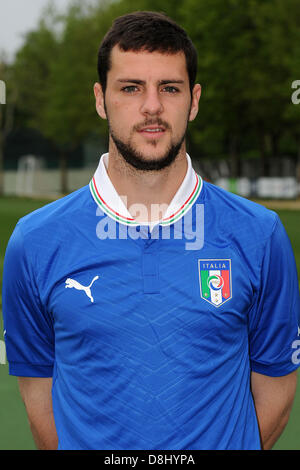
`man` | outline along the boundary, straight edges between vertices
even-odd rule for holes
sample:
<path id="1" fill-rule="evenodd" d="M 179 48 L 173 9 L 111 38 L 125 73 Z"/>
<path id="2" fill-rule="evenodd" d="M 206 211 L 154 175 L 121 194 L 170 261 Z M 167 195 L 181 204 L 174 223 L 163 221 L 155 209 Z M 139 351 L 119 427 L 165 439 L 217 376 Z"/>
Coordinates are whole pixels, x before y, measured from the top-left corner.
<path id="1" fill-rule="evenodd" d="M 158 13 L 138 12 L 118 18 L 102 42 L 99 52 L 99 81 L 94 88 L 97 112 L 109 125 L 109 152 L 102 157 L 90 185 L 21 219 L 17 225 L 7 248 L 4 273 L 3 302 L 5 336 L 10 373 L 17 376 L 34 438 L 39 449 L 267 449 L 272 447 L 287 423 L 296 387 L 299 292 L 295 263 L 289 240 L 276 214 L 258 205 L 231 194 L 203 181 L 193 170 L 185 145 L 186 125 L 197 116 L 201 87 L 195 83 L 197 59 L 194 47 L 184 31 L 170 19 Z"/>

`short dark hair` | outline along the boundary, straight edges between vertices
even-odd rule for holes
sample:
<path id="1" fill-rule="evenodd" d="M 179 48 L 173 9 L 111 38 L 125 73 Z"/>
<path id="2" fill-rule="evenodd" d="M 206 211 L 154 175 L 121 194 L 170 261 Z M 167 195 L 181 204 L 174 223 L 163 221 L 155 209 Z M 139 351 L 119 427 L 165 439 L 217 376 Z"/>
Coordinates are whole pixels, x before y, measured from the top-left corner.
<path id="1" fill-rule="evenodd" d="M 157 52 L 174 54 L 181 51 L 185 54 L 190 87 L 191 93 L 195 83 L 197 72 L 197 52 L 191 40 L 183 28 L 182 28 L 170 18 L 162 13 L 147 11 L 139 11 L 121 16 L 115 19 L 112 26 L 103 39 L 98 52 L 98 71 L 99 81 L 105 94 L 107 83 L 107 74 L 111 66 L 111 51 L 114 46 L 118 45 L 122 51 L 136 51 L 145 50 L 149 52 Z"/>

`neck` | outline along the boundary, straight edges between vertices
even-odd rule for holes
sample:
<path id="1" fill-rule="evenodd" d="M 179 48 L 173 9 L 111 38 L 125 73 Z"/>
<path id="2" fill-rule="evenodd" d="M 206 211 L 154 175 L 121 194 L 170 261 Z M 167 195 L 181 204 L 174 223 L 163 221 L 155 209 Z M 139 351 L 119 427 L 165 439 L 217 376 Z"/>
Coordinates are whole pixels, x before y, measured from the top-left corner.
<path id="1" fill-rule="evenodd" d="M 164 169 L 157 171 L 143 171 L 136 169 L 127 163 L 117 150 L 113 142 L 110 142 L 109 151 L 109 156 L 107 172 L 109 177 L 117 192 L 122 197 L 125 204 L 132 217 L 141 222 L 153 222 L 162 218 L 167 208 L 183 181 L 187 171 L 186 149 L 184 142 L 173 163 Z"/>

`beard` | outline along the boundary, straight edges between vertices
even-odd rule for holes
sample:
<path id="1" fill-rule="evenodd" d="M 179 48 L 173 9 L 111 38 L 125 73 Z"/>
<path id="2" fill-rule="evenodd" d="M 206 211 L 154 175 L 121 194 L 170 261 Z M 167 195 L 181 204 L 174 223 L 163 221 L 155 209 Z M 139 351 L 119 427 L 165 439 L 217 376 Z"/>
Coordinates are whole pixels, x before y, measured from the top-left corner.
<path id="1" fill-rule="evenodd" d="M 127 163 L 136 169 L 144 171 L 158 171 L 163 169 L 171 165 L 175 160 L 182 146 L 183 142 L 185 138 L 185 134 L 178 143 L 171 143 L 165 153 L 159 157 L 155 159 L 145 159 L 142 154 L 135 149 L 131 144 L 123 142 L 119 139 L 111 132 L 110 133 L 111 137 L 119 153 L 124 159 Z"/>
<path id="2" fill-rule="evenodd" d="M 183 135 L 175 142 L 171 142 L 169 146 L 163 154 L 153 159 L 146 159 L 141 152 L 140 152 L 129 143 L 124 142 L 115 135 L 108 119 L 109 133 L 119 153 L 130 166 L 141 171 L 159 171 L 171 165 L 175 160 L 180 150 L 185 139 L 187 124 Z M 155 121 L 148 121 L 138 128 L 153 124 L 162 125 L 167 129 L 171 129 L 169 125 L 157 118 Z M 150 142 L 155 148 L 157 142 Z M 134 131 L 139 129 L 134 127 Z"/>

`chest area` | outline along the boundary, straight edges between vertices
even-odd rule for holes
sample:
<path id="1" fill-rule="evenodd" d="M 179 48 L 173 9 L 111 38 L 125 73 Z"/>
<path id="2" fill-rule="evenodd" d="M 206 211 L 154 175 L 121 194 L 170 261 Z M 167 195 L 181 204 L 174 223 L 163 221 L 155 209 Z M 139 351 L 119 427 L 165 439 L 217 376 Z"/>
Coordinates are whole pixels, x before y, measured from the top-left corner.
<path id="1" fill-rule="evenodd" d="M 136 342 L 164 341 L 174 331 L 178 340 L 190 341 L 204 336 L 213 329 L 221 334 L 238 335 L 247 329 L 247 314 L 252 304 L 254 296 L 252 279 L 241 257 L 230 247 L 224 248 L 206 247 L 196 252 L 185 250 L 181 243 L 165 245 L 158 241 L 149 245 L 137 246 L 133 243 L 129 250 L 122 244 L 111 244 L 100 252 L 96 251 L 88 256 L 81 256 L 63 267 L 59 277 L 49 291 L 48 306 L 54 318 L 54 324 L 58 337 L 71 338 L 78 333 L 86 333 L 110 343 L 116 341 L 121 345 Z"/>

